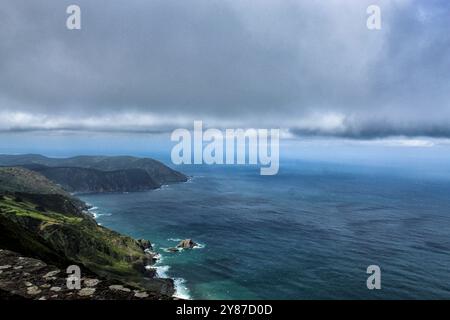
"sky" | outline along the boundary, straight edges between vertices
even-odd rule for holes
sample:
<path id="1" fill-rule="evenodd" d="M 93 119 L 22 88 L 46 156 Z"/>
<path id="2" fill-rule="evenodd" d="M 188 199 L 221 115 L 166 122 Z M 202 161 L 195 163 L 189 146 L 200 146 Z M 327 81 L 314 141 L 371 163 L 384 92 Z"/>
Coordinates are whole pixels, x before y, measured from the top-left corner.
<path id="1" fill-rule="evenodd" d="M 83 151 L 83 145 L 97 151 L 138 149 L 150 139 L 154 145 L 168 144 L 168 133 L 177 128 L 192 128 L 193 120 L 201 120 L 210 128 L 280 128 L 289 144 L 297 148 L 305 141 L 321 142 L 325 146 L 340 140 L 357 147 L 367 142 L 376 145 L 429 149 L 437 145 L 447 145 L 450 137 L 450 2 L 443 0 L 416 1 L 412 0 L 339 0 L 315 1 L 307 0 L 75 0 L 3 0 L 0 6 L 0 153 L 32 151 L 38 145 Z M 68 30 L 66 9 L 72 3 L 81 7 L 81 30 Z M 381 30 L 370 30 L 366 27 L 367 7 L 374 4 L 381 8 Z"/>

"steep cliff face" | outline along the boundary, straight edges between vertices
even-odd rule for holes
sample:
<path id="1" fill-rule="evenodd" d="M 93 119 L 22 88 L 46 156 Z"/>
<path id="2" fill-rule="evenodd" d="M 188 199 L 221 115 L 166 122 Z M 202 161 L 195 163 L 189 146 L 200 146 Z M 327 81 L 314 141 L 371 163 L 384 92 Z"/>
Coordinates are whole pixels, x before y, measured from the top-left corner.
<path id="1" fill-rule="evenodd" d="M 96 192 L 100 193 L 105 192 L 130 192 L 141 191 L 159 188 L 160 184 L 151 177 L 146 171 L 138 169 L 131 169 L 112 171 L 101 171 L 93 169 L 70 167 L 46 167 L 42 166 L 38 167 L 34 166 L 29 168 L 43 175 L 56 183 L 69 192 L 76 192 L 87 193 Z"/>
<path id="2" fill-rule="evenodd" d="M 15 251 L 27 256 L 37 258 L 47 263 L 64 268 L 71 264 L 79 264 L 101 277 L 123 281 L 132 285 L 150 290 L 156 294 L 171 296 L 173 292 L 173 281 L 169 279 L 154 279 L 154 272 L 145 268 L 153 262 L 153 255 L 147 249 L 152 246 L 144 241 L 138 241 L 98 225 L 95 221 L 83 208 L 82 202 L 69 196 L 60 188 L 38 173 L 19 168 L 0 168 L 0 248 Z"/>
<path id="3" fill-rule="evenodd" d="M 0 155 L 0 165 L 7 166 L 20 166 L 40 173 L 49 179 L 60 185 L 66 190 L 70 192 L 125 192 L 140 191 L 158 188 L 164 184 L 188 181 L 187 177 L 183 174 L 172 169 L 153 159 L 124 156 L 113 157 L 95 156 L 82 156 L 70 158 L 49 158 L 39 155 Z"/>

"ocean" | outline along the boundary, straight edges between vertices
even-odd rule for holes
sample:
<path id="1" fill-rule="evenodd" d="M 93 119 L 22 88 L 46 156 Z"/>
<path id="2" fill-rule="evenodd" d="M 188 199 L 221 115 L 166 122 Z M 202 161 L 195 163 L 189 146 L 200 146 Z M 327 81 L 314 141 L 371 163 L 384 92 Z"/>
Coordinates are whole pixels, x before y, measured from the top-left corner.
<path id="1" fill-rule="evenodd" d="M 187 183 L 173 184 L 149 192 L 80 195 L 82 199 L 93 206 L 97 221 L 102 225 L 133 237 L 149 239 L 162 257 L 157 265 L 159 277 L 174 277 L 178 296 L 191 299 L 425 299 L 450 298 L 450 184 L 448 179 L 437 176 L 422 176 L 392 169 L 298 161 L 285 161 L 276 176 L 259 176 L 259 168 L 246 166 L 184 166 L 175 168 L 191 176 Z M 368 290 L 366 285 L 367 275 L 366 270 L 369 265 L 378 265 L 381 269 L 381 290 Z M 174 253 L 165 252 L 166 248 L 175 246 L 179 239 L 191 238 L 200 244 L 200 248 Z"/>

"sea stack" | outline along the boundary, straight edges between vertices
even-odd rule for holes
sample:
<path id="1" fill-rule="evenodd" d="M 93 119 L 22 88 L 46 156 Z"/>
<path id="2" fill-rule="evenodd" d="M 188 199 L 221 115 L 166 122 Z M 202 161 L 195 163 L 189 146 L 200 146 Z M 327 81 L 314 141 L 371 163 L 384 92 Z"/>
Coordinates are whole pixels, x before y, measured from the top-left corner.
<path id="1" fill-rule="evenodd" d="M 177 248 L 187 249 L 191 249 L 199 245 L 196 243 L 191 239 L 187 239 L 180 241 L 180 242 L 177 246 Z"/>

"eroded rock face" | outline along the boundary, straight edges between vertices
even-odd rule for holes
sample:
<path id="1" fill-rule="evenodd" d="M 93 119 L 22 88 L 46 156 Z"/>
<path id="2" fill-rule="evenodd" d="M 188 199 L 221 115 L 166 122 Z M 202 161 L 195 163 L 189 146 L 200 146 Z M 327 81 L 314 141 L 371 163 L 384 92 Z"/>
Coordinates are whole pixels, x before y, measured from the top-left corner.
<path id="1" fill-rule="evenodd" d="M 51 265 L 46 264 L 40 260 L 21 256 L 15 252 L 0 249 L 0 266 L 3 266 L 0 276 L 0 298 L 15 299 L 54 300 L 69 300 L 82 299 L 105 300 L 141 300 L 170 299 L 173 292 L 173 281 L 170 279 L 150 279 L 149 286 L 154 286 L 154 290 L 144 290 L 140 288 L 114 280 L 104 279 L 82 268 L 81 289 L 67 289 L 67 274 L 63 271 Z"/>
<path id="2" fill-rule="evenodd" d="M 187 239 L 180 241 L 180 242 L 177 246 L 177 248 L 187 249 L 191 249 L 199 245 L 196 243 L 191 239 Z"/>
<path id="3" fill-rule="evenodd" d="M 153 248 L 149 240 L 142 239 L 138 239 L 140 240 L 137 240 L 138 245 L 145 251 L 146 250 L 153 250 Z"/>

